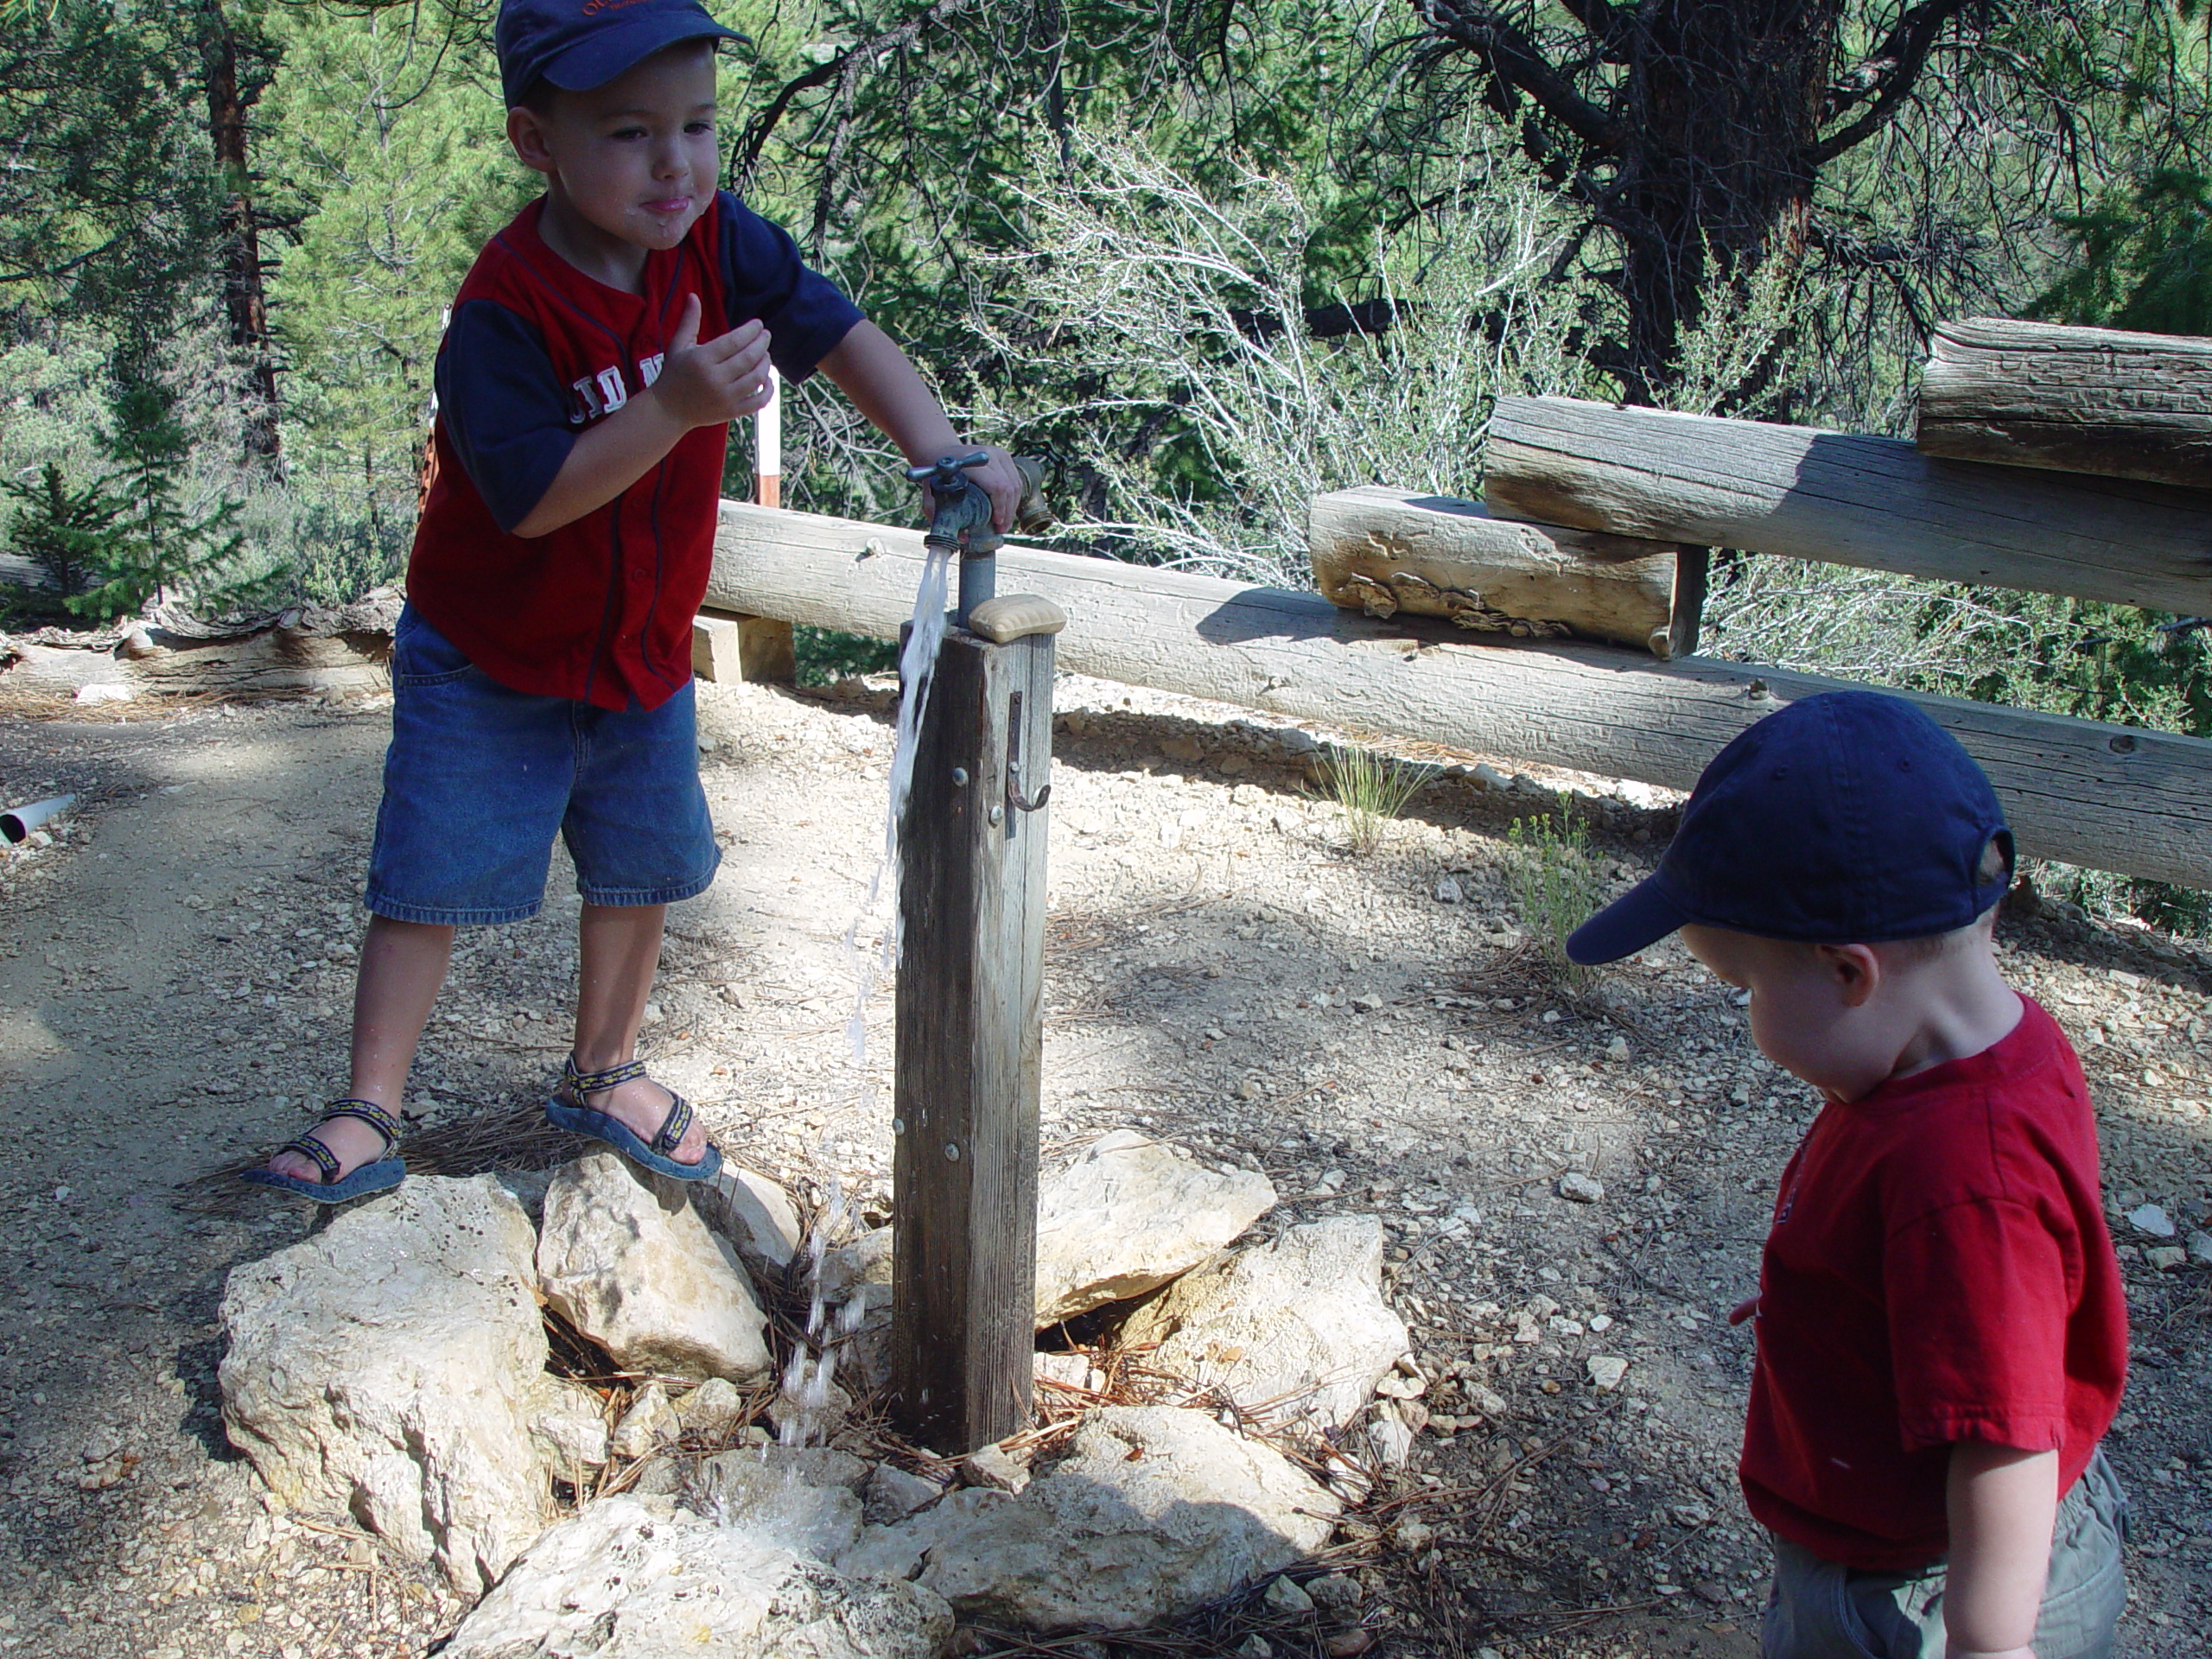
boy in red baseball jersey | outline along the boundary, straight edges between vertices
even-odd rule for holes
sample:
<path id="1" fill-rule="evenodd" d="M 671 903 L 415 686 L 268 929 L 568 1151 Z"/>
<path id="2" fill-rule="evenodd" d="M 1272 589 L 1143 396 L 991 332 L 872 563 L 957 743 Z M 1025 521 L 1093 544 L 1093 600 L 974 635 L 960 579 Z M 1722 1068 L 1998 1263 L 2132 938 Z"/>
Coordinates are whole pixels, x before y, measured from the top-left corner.
<path id="1" fill-rule="evenodd" d="M 398 1183 L 397 1106 L 459 925 L 521 920 L 538 910 L 556 833 L 569 845 L 583 901 L 575 1039 L 548 1119 L 613 1145 L 645 1169 L 683 1180 L 711 1177 L 720 1160 L 686 1102 L 647 1077 L 635 1052 L 668 904 L 704 890 L 720 860 L 698 776 L 689 640 L 708 579 L 728 423 L 767 403 L 772 365 L 792 382 L 822 370 L 916 463 L 967 448 L 899 348 L 826 279 L 804 266 L 790 236 L 719 189 L 714 54 L 725 29 L 694 0 L 505 0 L 495 32 L 512 148 L 547 189 L 485 248 L 461 289 L 437 363 L 432 472 L 394 642 L 394 725 L 365 898 L 372 916 L 357 982 L 350 1095 L 248 1179 L 330 1204 Z M 1007 529 L 1021 489 L 1010 458 L 997 449 L 976 476 Z"/>
<path id="2" fill-rule="evenodd" d="M 1838 692 L 1799 702 L 1744 732 L 1705 771 L 1657 871 L 1571 937 L 1568 954 L 1586 964 L 1617 960 L 1678 929 L 1688 950 L 1725 982 L 1749 991 L 1751 1036 L 1764 1054 L 1824 1092 L 1827 1102 L 1784 1173 L 1753 1301 L 1758 1354 L 1739 1474 L 1748 1508 L 1772 1535 L 1778 1567 L 1761 1636 L 1768 1659 L 2093 1659 L 2109 1653 L 2126 1594 L 2120 1554 L 2123 1497 L 2099 1447 L 2124 1389 L 2127 1343 L 2124 1293 L 2103 1217 L 2094 1119 L 2079 1063 L 2050 1016 L 2004 982 L 1993 949 L 1993 912 L 2012 874 L 2012 841 L 1986 778 L 1955 741 L 1902 698 Z"/>

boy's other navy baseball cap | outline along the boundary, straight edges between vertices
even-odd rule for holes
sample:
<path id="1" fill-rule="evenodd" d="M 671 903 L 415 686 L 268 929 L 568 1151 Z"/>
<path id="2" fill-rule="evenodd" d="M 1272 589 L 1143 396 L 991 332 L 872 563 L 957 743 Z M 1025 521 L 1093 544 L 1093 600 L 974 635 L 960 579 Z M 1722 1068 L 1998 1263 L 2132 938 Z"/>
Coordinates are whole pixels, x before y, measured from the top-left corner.
<path id="1" fill-rule="evenodd" d="M 749 39 L 715 21 L 696 0 L 503 0 L 495 26 L 495 44 L 506 106 L 517 106 L 540 78 L 563 90 L 585 91 L 605 85 L 655 52 L 690 39 Z"/>
<path id="2" fill-rule="evenodd" d="M 1569 959 L 1588 966 L 1624 958 L 1690 922 L 1788 941 L 1828 944 L 1876 943 L 1935 936 L 1967 925 L 2003 895 L 2012 869 L 2012 841 L 1987 778 L 1954 739 L 1913 704 L 1897 697 L 1854 691 L 1821 694 L 1794 703 L 1740 733 L 1706 768 L 1683 811 L 1679 829 L 1653 874 L 1577 929 L 1566 944 Z"/>

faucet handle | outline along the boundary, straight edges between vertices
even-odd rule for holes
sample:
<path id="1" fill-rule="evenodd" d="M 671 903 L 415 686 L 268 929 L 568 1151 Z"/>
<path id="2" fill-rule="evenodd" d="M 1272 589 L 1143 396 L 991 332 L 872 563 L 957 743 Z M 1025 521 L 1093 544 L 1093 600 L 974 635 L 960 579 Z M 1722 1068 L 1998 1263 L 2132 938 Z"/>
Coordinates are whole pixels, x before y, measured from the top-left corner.
<path id="1" fill-rule="evenodd" d="M 906 476 L 910 482 L 928 485 L 935 490 L 949 490 L 965 486 L 964 472 L 987 465 L 990 456 L 984 451 L 976 451 L 964 455 L 946 455 L 930 464 L 907 467 Z"/>

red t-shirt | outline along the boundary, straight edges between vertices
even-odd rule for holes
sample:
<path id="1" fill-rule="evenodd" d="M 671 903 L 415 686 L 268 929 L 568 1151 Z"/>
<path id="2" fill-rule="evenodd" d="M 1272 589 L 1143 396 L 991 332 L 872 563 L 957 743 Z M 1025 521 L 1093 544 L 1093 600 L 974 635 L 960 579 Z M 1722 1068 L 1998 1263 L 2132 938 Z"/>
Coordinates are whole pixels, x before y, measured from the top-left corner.
<path id="1" fill-rule="evenodd" d="M 567 525 L 528 540 L 509 533 L 542 499 L 580 433 L 654 382 L 688 295 L 702 296 L 701 339 L 758 317 L 770 328 L 772 359 L 787 380 L 802 381 L 862 315 L 846 296 L 802 264 L 791 238 L 723 191 L 676 249 L 648 252 L 639 295 L 611 288 L 579 271 L 546 246 L 536 230 L 543 200 L 531 204 L 481 251 L 457 296 L 436 362 L 432 474 L 409 567 L 408 596 L 429 621 L 487 675 L 516 690 L 584 700 L 604 708 L 657 707 L 690 680 L 691 625 L 709 575 L 727 426 L 696 427 L 621 496 Z"/>
<path id="2" fill-rule="evenodd" d="M 1968 1440 L 2058 1454 L 2061 1493 L 2079 1477 L 2115 1414 L 2125 1381 L 2127 1341 L 2124 1292 L 2101 1205 L 2098 1147 L 2085 1082 L 2071 1047 L 2045 1010 L 2024 997 L 2021 1022 L 1991 1050 L 1887 1083 L 1859 1102 L 1827 1104 L 1786 1169 L 1763 1261 L 1757 1323 L 1758 1352 L 1739 1473 L 1751 1513 L 1777 1533 L 1824 1558 L 1872 1570 L 1918 1567 L 1948 1553 L 1946 1481 L 1951 1445 Z"/>

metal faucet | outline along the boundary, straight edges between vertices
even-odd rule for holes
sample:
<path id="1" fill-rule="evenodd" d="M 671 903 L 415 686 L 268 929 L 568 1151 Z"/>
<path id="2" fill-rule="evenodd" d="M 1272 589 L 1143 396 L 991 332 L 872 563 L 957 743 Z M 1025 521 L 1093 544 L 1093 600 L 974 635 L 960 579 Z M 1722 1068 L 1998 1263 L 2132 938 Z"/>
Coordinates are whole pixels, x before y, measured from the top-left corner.
<path id="1" fill-rule="evenodd" d="M 1006 539 L 993 526 L 991 504 L 987 493 L 968 474 L 988 462 L 988 454 L 978 451 L 966 454 L 944 456 L 931 464 L 906 468 L 906 479 L 930 488 L 935 505 L 926 541 L 957 552 L 961 569 L 954 622 L 963 626 L 973 609 L 995 595 L 995 554 Z M 1025 486 L 1016 516 L 1019 528 L 1033 535 L 1050 526 L 1054 518 L 1043 499 L 1043 467 L 1037 459 L 1025 456 L 1014 458 Z"/>

